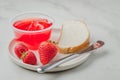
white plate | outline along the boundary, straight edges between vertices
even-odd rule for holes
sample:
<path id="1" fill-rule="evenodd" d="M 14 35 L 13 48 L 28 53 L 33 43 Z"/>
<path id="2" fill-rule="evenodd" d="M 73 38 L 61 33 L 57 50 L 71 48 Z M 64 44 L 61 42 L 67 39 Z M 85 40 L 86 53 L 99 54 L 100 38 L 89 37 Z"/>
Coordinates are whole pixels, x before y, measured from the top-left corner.
<path id="1" fill-rule="evenodd" d="M 37 71 L 37 69 L 40 65 L 41 67 L 41 64 L 38 56 L 38 52 L 36 51 L 34 51 L 36 56 L 37 56 L 37 63 L 39 64 L 35 65 L 31 65 L 23 63 L 20 59 L 17 58 L 15 54 L 13 48 L 14 50 L 14 46 L 18 43 L 19 43 L 19 42 L 13 39 L 10 43 L 9 46 L 9 53 L 10 51 L 9 55 L 12 61 L 18 65 L 26 69 L 30 70 Z M 61 71 L 73 68 L 79 65 L 85 61 L 87 60 L 91 53 L 85 53 L 83 54 L 82 54 L 78 57 L 63 64 L 62 64 L 55 68 L 47 72 L 54 72 Z M 60 33 L 60 29 L 53 29 L 52 33 L 53 31 L 51 39 L 54 40 L 58 41 L 59 39 Z M 62 58 L 66 56 L 68 56 L 68 54 L 66 55 L 67 54 L 62 54 L 58 53 L 51 62 L 55 61 Z"/>

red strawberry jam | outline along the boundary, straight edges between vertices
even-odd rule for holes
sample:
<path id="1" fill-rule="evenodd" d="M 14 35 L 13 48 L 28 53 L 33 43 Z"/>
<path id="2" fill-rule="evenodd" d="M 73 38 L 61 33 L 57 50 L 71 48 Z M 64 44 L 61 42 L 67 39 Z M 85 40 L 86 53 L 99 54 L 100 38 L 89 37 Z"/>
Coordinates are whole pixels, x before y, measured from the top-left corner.
<path id="1" fill-rule="evenodd" d="M 42 41 L 45 41 L 49 39 L 50 38 L 51 30 L 52 22 L 50 22 L 46 19 L 38 18 L 27 18 L 29 19 L 25 19 L 19 20 L 13 23 L 13 26 L 17 29 L 13 30 L 15 31 L 15 33 L 17 40 L 24 42 L 27 44 L 28 44 L 28 48 L 33 50 L 37 50 L 39 45 Z M 48 28 L 50 29 L 47 29 Z"/>

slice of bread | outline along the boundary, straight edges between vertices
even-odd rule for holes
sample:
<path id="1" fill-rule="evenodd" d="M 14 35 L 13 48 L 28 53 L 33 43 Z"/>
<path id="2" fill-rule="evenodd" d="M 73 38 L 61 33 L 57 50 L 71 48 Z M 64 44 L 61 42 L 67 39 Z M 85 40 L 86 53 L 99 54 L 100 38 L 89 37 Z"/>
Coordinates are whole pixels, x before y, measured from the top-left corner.
<path id="1" fill-rule="evenodd" d="M 63 24 L 62 34 L 58 44 L 60 52 L 61 53 L 73 53 L 81 51 L 88 47 L 89 45 L 90 34 L 88 28 L 87 28 L 85 23 L 80 21 L 68 21 L 64 23 Z"/>

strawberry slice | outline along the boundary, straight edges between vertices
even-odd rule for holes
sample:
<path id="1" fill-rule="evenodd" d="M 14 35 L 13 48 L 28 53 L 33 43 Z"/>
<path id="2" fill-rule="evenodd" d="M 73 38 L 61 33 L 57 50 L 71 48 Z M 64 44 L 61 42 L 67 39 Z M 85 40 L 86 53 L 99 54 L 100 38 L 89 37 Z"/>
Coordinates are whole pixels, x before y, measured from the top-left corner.
<path id="1" fill-rule="evenodd" d="M 55 56 L 56 55 L 58 51 L 58 47 L 53 43 L 51 43 L 46 41 L 41 43 L 38 51 L 39 53 L 41 63 L 44 65 L 48 64 Z"/>

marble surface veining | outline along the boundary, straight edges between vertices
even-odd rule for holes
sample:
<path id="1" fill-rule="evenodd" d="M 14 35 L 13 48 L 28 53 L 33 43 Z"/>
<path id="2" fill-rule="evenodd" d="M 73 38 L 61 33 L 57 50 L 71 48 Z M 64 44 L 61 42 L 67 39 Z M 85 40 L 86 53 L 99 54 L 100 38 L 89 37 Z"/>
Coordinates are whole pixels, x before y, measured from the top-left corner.
<path id="1" fill-rule="evenodd" d="M 0 0 L 0 80 L 114 80 L 120 80 L 120 54 L 119 49 L 120 51 L 120 0 Z M 12 63 L 8 55 L 8 46 L 14 35 L 11 27 L 10 26 L 9 21 L 14 15 L 27 11 L 39 11 L 53 17 L 54 18 L 56 22 L 56 26 L 54 27 L 60 27 L 61 24 L 66 20 L 83 20 L 86 22 L 89 29 L 91 33 L 91 41 L 100 40 L 101 40 L 105 41 L 106 45 L 95 53 L 89 57 L 89 58 L 86 62 L 79 66 L 73 69 L 66 71 L 55 73 L 38 74 L 38 73 L 27 70 L 17 66 L 16 64 Z"/>

